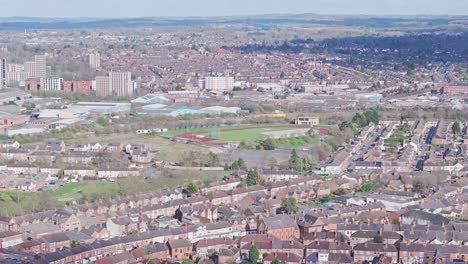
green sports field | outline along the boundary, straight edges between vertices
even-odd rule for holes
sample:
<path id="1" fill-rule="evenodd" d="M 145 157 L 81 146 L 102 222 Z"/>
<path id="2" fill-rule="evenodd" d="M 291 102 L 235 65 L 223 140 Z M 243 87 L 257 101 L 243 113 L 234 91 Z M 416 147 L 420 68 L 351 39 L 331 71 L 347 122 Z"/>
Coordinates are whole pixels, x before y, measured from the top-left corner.
<path id="1" fill-rule="evenodd" d="M 180 135 L 192 134 L 209 138 L 214 138 L 218 139 L 214 142 L 238 142 L 243 141 L 263 139 L 269 137 L 265 133 L 280 131 L 293 130 L 298 129 L 309 128 L 306 126 L 300 126 L 288 124 L 264 124 L 260 125 L 243 125 L 235 126 L 213 127 L 199 128 L 170 130 L 162 136 L 173 137 Z"/>

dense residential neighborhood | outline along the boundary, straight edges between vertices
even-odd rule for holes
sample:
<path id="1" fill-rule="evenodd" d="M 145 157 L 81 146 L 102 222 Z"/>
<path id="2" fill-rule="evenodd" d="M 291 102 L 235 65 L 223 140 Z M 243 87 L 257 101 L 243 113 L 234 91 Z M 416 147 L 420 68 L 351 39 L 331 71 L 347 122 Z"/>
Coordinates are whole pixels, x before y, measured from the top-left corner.
<path id="1" fill-rule="evenodd" d="M 211 1 L 105 0 L 94 1 L 0 1 L 0 224 L 0 264 L 145 264 L 164 263 L 173 264 L 468 264 L 468 45 L 468 20 L 463 3 L 424 1 L 424 8 L 414 0 L 399 4 L 394 1 L 290 1 L 286 3 L 262 0 Z M 341 16 L 323 12 L 327 6 Z M 33 17 L 22 13 L 35 8 Z M 194 16 L 173 17 L 178 12 Z M 261 12 L 275 12 L 252 15 L 261 6 Z M 376 17 L 375 13 L 398 12 Z M 423 14 L 435 9 L 439 15 Z M 450 5 L 460 10 L 448 12 Z M 406 15 L 416 10 L 420 16 Z"/>

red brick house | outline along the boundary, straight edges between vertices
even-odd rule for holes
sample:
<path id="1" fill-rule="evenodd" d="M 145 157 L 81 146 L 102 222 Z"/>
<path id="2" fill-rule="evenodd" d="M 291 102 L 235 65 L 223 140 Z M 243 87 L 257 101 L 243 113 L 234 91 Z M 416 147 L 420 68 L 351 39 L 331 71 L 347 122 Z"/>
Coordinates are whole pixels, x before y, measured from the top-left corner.
<path id="1" fill-rule="evenodd" d="M 69 238 L 63 233 L 59 233 L 57 234 L 45 235 L 39 240 L 41 244 L 41 251 L 46 253 L 55 252 L 62 250 L 65 248 L 70 248 L 71 242 Z"/>
<path id="2" fill-rule="evenodd" d="M 298 238 L 300 237 L 299 228 L 294 218 L 288 215 L 276 215 L 278 216 L 259 218 L 257 223 L 257 227 L 258 233 L 263 234 L 267 234 L 272 235 L 282 240 L 287 240 L 293 237 Z"/>
<path id="3" fill-rule="evenodd" d="M 184 239 L 179 239 L 175 240 L 171 240 L 168 242 L 168 246 L 170 253 L 171 258 L 180 260 L 193 258 L 192 257 L 192 244 L 190 240 Z"/>

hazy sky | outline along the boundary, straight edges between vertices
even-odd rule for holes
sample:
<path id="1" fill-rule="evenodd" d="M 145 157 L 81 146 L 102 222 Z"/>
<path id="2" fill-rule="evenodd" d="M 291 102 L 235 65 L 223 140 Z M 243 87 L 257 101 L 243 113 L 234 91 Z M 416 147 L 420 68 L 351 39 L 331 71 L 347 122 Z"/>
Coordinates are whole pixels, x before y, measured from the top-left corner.
<path id="1" fill-rule="evenodd" d="M 437 14 L 468 15 L 468 0 L 0 0 L 0 17 L 21 16 L 48 17 L 129 17 L 152 16 L 215 16 L 284 13 L 308 13 L 331 14 L 365 14 L 386 15 L 399 14 L 403 15 L 420 14 Z"/>

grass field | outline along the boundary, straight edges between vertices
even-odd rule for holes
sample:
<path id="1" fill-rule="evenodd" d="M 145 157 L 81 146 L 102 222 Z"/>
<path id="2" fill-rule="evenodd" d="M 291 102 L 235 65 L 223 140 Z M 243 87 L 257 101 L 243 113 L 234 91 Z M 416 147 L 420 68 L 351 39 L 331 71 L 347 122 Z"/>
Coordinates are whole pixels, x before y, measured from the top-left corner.
<path id="1" fill-rule="evenodd" d="M 70 183 L 66 185 L 52 192 L 52 193 L 54 196 L 59 198 L 65 196 L 79 192 L 82 188 L 84 184 L 82 183 Z"/>
<path id="2" fill-rule="evenodd" d="M 312 127 L 317 128 L 333 129 L 338 128 L 338 126 L 336 125 L 320 124 L 319 125 L 315 125 Z"/>
<path id="3" fill-rule="evenodd" d="M 21 215 L 37 211 L 49 210 L 53 208 L 60 208 L 74 202 L 94 201 L 100 199 L 105 200 L 119 196 L 126 196 L 140 193 L 151 192 L 163 189 L 168 189 L 183 188 L 190 182 L 196 182 L 202 184 L 206 184 L 223 178 L 224 175 L 230 172 L 222 171 L 180 171 L 177 170 L 165 172 L 161 175 L 148 180 L 141 178 L 136 178 L 120 179 L 115 182 L 90 182 L 70 183 L 54 191 L 48 192 L 39 192 L 33 193 L 0 191 L 0 215 Z"/>
<path id="4" fill-rule="evenodd" d="M 95 142 L 107 143 L 108 142 L 120 142 L 124 144 L 132 143 L 137 144 L 143 144 L 152 149 L 158 151 L 157 159 L 159 159 L 171 162 L 178 162 L 183 154 L 190 151 L 203 152 L 213 152 L 219 154 L 223 152 L 219 148 L 195 145 L 183 144 L 172 141 L 168 139 L 162 138 L 156 135 L 142 135 L 132 134 L 123 134 L 100 136 L 94 136 L 91 138 L 84 137 L 71 139 L 66 139 L 65 142 L 68 147 L 78 143 Z"/>
<path id="5" fill-rule="evenodd" d="M 286 124 L 274 124 L 252 125 L 227 126 L 221 127 L 213 127 L 201 128 L 185 129 L 171 130 L 164 134 L 164 136 L 171 137 L 182 134 L 195 134 L 218 139 L 213 142 L 239 142 L 245 140 L 257 140 L 267 138 L 268 136 L 262 133 L 269 132 L 286 130 L 299 129 L 307 126 L 301 126 Z"/>
<path id="6" fill-rule="evenodd" d="M 275 146 L 278 148 L 292 148 L 305 146 L 310 144 L 314 144 L 318 142 L 320 140 L 316 137 L 312 137 L 304 136 L 304 137 L 284 138 L 279 139 L 275 140 Z"/>

